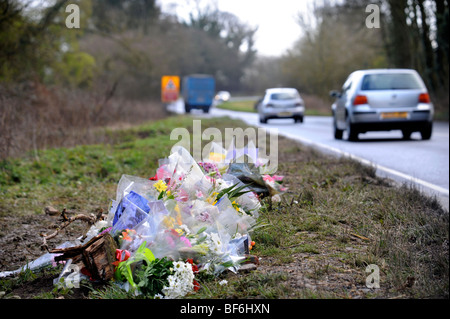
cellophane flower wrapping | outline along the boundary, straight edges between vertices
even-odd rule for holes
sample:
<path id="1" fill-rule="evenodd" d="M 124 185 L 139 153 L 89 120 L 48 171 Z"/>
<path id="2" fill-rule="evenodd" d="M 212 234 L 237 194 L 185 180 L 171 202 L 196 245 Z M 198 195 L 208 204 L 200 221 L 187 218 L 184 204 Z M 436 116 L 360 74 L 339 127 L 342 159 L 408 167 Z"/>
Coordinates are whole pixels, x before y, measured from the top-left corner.
<path id="1" fill-rule="evenodd" d="M 237 271 L 249 252 L 250 234 L 257 223 L 261 206 L 259 195 L 238 176 L 231 173 L 237 157 L 242 155 L 249 156 L 254 163 L 258 162 L 257 149 L 253 146 L 238 150 L 226 150 L 214 144 L 212 150 L 204 161 L 197 163 L 188 151 L 182 147 L 176 146 L 168 158 L 160 160 L 155 176 L 149 179 L 124 174 L 118 183 L 116 197 L 112 202 L 104 228 L 110 227 L 110 233 L 117 241 L 121 250 L 130 252 L 131 257 L 144 244 L 152 253 L 155 258 L 168 258 L 174 261 L 171 273 L 167 278 L 168 285 L 157 295 L 169 298 L 180 298 L 193 291 L 194 274 L 190 263 L 186 263 L 187 259 L 194 260 L 199 270 L 217 275 L 227 269 Z M 276 185 L 282 178 L 277 180 L 260 175 L 254 170 L 250 173 L 261 181 L 260 187 L 271 189 L 268 194 L 280 193 Z"/>

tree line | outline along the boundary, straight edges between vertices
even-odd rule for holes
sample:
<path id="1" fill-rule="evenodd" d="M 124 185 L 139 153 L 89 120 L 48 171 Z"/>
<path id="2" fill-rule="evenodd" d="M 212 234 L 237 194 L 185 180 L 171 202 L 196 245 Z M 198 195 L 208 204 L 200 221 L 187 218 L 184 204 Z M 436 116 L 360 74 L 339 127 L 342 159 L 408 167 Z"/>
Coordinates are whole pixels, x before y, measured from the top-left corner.
<path id="1" fill-rule="evenodd" d="M 65 25 L 67 0 L 42 0 L 37 8 L 32 0 L 0 0 L 0 85 L 37 81 L 48 86 L 90 91 L 114 89 L 114 94 L 133 99 L 159 99 L 161 75 L 186 75 L 192 73 L 207 73 L 216 76 L 218 89 L 241 93 L 261 94 L 265 88 L 273 86 L 293 86 L 305 93 L 326 99 L 330 90 L 339 88 L 349 73 L 356 69 L 388 67 L 414 68 L 422 75 L 438 108 L 448 114 L 448 98 L 449 58 L 448 27 L 449 15 L 448 0 L 376 0 L 369 2 L 380 8 L 379 27 L 370 29 L 366 24 L 366 9 L 368 2 L 364 0 L 325 0 L 312 2 L 309 12 L 298 13 L 297 22 L 304 35 L 281 57 L 266 57 L 259 55 L 255 48 L 255 35 L 258 29 L 243 23 L 236 15 L 218 10 L 213 1 L 193 8 L 186 20 L 171 14 L 163 13 L 155 0 L 84 0 L 70 1 L 80 7 L 81 28 L 69 30 Z"/>
<path id="2" fill-rule="evenodd" d="M 90 90 L 108 85 L 117 87 L 116 94 L 137 99 L 159 98 L 161 76 L 170 74 L 183 76 L 192 73 L 205 73 L 212 74 L 216 77 L 219 88 L 232 91 L 238 90 L 245 69 L 251 66 L 255 58 L 254 36 L 257 29 L 244 24 L 233 14 L 221 11 L 211 5 L 192 11 L 188 20 L 184 22 L 175 16 L 162 13 L 155 0 L 86 0 L 70 1 L 80 6 L 80 29 L 68 29 L 65 24 L 67 0 L 43 1 L 39 7 L 33 7 L 33 1 L 0 0 L 0 83 L 18 83 L 31 80 L 40 82 L 48 85 Z"/>
<path id="3" fill-rule="evenodd" d="M 448 38 L 449 9 L 447 0 L 379 0 L 369 2 L 379 7 L 379 26 L 371 29 L 366 25 L 368 1 L 362 0 L 327 1 L 315 2 L 306 13 L 300 13 L 297 18 L 298 24 L 302 29 L 303 35 L 282 57 L 258 59 L 250 73 L 247 81 L 255 83 L 259 91 L 268 84 L 264 74 L 270 72 L 275 77 L 271 84 L 297 87 L 303 92 L 321 97 L 326 100 L 330 90 L 340 88 L 349 74 L 354 70 L 370 68 L 414 68 L 421 74 L 432 96 L 433 101 L 440 115 L 448 120 L 449 42 Z"/>

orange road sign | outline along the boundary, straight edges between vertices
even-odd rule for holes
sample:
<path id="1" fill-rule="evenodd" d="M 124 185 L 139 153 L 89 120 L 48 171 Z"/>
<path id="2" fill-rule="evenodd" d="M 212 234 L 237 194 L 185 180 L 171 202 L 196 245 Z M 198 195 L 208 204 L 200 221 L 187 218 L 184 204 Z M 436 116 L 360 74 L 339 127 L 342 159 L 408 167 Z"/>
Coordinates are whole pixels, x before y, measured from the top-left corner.
<path id="1" fill-rule="evenodd" d="M 173 102 L 177 100 L 179 96 L 180 86 L 180 80 L 179 76 L 163 76 L 161 82 L 161 96 L 162 102 Z"/>

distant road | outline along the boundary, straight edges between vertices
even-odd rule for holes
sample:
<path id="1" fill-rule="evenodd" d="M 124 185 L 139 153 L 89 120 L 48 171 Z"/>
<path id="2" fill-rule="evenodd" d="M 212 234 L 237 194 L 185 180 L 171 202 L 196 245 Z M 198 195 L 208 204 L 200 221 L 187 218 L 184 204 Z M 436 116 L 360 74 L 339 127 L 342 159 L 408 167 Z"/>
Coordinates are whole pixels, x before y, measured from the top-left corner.
<path id="1" fill-rule="evenodd" d="M 208 115 L 200 112 L 194 114 L 200 117 L 213 117 L 226 116 L 242 120 L 250 125 L 262 127 L 268 130 L 277 129 L 279 134 L 317 148 L 325 152 L 351 157 L 359 161 L 377 168 L 377 175 L 390 178 L 398 182 L 416 185 L 421 190 L 428 194 L 439 198 L 445 208 L 449 210 L 449 123 L 439 122 L 434 123 L 432 139 L 426 141 L 422 141 L 419 133 L 413 133 L 410 141 L 402 140 L 402 135 L 400 131 L 382 132 L 370 132 L 359 135 L 361 141 L 351 142 L 344 140 L 335 140 L 332 131 L 332 117 L 306 116 L 303 124 L 297 124 L 289 119 L 269 120 L 268 124 L 260 124 L 256 113 L 239 112 L 220 109 L 213 107 Z M 172 111 L 184 114 L 182 101 L 172 106 Z"/>

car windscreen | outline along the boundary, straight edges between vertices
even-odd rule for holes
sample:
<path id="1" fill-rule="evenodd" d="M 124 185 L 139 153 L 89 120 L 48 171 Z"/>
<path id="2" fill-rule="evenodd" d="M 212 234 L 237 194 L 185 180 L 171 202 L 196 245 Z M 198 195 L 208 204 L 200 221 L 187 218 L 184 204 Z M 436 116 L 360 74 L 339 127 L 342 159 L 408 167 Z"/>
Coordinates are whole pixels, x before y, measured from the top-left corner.
<path id="1" fill-rule="evenodd" d="M 296 99 L 299 97 L 297 93 L 293 92 L 285 92 L 281 93 L 273 93 L 270 95 L 270 99 L 273 100 L 289 100 Z"/>
<path id="2" fill-rule="evenodd" d="M 414 74 L 406 73 L 395 73 L 391 74 L 368 74 L 363 77 L 361 89 L 364 90 L 394 90 L 417 89 L 421 89 L 422 87 L 420 82 Z"/>

